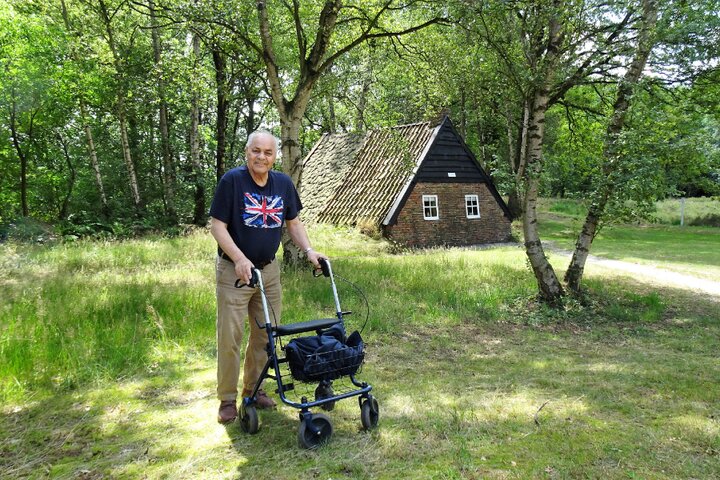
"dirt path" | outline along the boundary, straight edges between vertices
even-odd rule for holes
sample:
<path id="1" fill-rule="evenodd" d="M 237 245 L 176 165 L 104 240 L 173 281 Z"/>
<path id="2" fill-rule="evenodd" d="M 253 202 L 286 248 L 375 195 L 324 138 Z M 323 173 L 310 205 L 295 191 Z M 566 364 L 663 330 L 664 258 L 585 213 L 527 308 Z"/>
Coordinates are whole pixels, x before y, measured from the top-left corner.
<path id="1" fill-rule="evenodd" d="M 664 285 L 707 294 L 720 297 L 720 282 L 695 277 L 691 275 L 683 274 L 660 268 L 651 266 L 616 260 L 607 259 L 589 255 L 587 262 L 589 264 L 611 269 L 617 271 L 625 272 L 637 280 L 646 283 L 658 285 Z M 572 254 L 570 251 L 561 249 L 549 242 L 542 242 L 547 251 L 570 258 Z"/>

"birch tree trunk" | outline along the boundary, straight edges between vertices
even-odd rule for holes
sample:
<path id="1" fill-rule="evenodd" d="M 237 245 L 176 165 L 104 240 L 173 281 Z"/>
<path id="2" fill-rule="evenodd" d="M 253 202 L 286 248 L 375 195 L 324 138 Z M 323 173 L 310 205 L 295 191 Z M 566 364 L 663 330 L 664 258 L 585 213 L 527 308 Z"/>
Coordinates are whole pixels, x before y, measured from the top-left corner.
<path id="1" fill-rule="evenodd" d="M 565 293 L 555 272 L 548 260 L 539 237 L 537 213 L 537 203 L 542 165 L 542 149 L 545 125 L 545 117 L 548 106 L 549 94 L 546 87 L 541 87 L 535 94 L 535 99 L 528 129 L 528 156 L 525 177 L 523 228 L 526 252 L 536 279 L 542 299 L 551 304 L 557 304 Z"/>
<path id="2" fill-rule="evenodd" d="M 84 103 L 81 98 L 80 103 L 81 120 L 85 134 L 89 153 L 91 166 L 93 171 L 95 180 L 101 200 L 103 214 L 106 218 L 109 217 L 110 211 L 105 191 L 94 141 L 92 131 L 89 123 L 87 120 L 86 108 Z"/>
<path id="3" fill-rule="evenodd" d="M 139 213 L 141 206 L 141 197 L 135 167 L 132 157 L 128 138 L 126 108 L 125 105 L 125 89 L 123 85 L 124 79 L 124 69 L 122 65 L 122 59 L 117 50 L 113 29 L 109 12 L 104 0 L 98 0 L 101 16 L 107 35 L 106 40 L 113 56 L 113 63 L 118 84 L 117 87 L 117 103 L 116 105 L 121 137 L 121 147 L 123 152 L 123 156 L 128 172 L 131 192 L 136 212 Z"/>
<path id="4" fill-rule="evenodd" d="M 524 202 L 520 190 L 523 184 L 527 160 L 528 133 L 531 101 L 526 97 L 523 102 L 523 106 L 521 119 L 517 133 L 518 140 L 514 149 L 509 150 L 509 158 L 511 170 L 515 176 L 515 186 L 510 193 L 508 203 L 508 207 L 514 220 L 515 219 L 521 218 L 523 214 Z M 511 137 L 512 133 L 510 130 L 508 142 L 511 148 L 513 144 Z M 508 122 L 512 119 L 508 113 Z M 510 122 L 507 129 L 511 129 Z"/>
<path id="5" fill-rule="evenodd" d="M 634 88 L 640 79 L 655 42 L 654 30 L 657 22 L 658 10 L 657 0 L 642 0 L 642 18 L 636 51 L 629 68 L 619 85 L 616 99 L 613 109 L 613 115 L 606 131 L 605 146 L 603 154 L 605 158 L 600 186 L 596 200 L 591 204 L 575 245 L 575 249 L 564 278 L 570 290 L 579 292 L 586 262 L 593 241 L 605 212 L 605 208 L 614 189 L 614 184 L 610 178 L 613 172 L 613 165 L 620 161 L 618 150 L 619 135 L 624 127 Z"/>
<path id="6" fill-rule="evenodd" d="M 117 105 L 118 111 L 118 117 L 120 126 L 121 140 L 121 145 L 123 153 L 123 157 L 129 174 L 130 186 L 134 204 L 137 212 L 140 212 L 141 200 L 138 182 L 134 164 L 132 158 L 128 136 L 126 112 L 125 107 L 124 92 L 120 92 Z"/>
<path id="7" fill-rule="evenodd" d="M 175 204 L 176 184 L 175 166 L 172 157 L 170 145 L 168 119 L 168 108 L 166 96 L 162 60 L 160 38 L 155 11 L 155 5 L 154 0 L 149 0 L 148 4 L 150 13 L 151 25 L 151 33 L 154 56 L 154 60 L 157 71 L 158 85 L 157 89 L 159 100 L 159 124 L 162 155 L 163 178 L 164 190 L 167 212 L 168 217 L 172 223 L 177 223 L 177 213 Z"/>
<path id="8" fill-rule="evenodd" d="M 89 124 L 85 102 L 81 94 L 77 94 L 80 112 L 80 118 L 87 142 L 90 161 L 101 202 L 103 216 L 107 219 L 110 213 L 96 151 L 92 130 Z M 77 34 L 70 22 L 65 1 L 61 0 L 61 7 L 62 15 L 66 29 L 68 32 Z M 71 55 L 74 61 L 78 62 L 78 54 L 74 47 L 71 50 Z"/>

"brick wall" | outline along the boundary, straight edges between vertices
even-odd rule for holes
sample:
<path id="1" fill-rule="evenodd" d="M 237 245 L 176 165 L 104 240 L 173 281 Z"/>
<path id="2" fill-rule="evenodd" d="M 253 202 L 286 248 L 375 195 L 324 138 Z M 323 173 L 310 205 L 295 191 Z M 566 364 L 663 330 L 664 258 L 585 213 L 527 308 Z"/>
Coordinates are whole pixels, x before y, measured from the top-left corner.
<path id="1" fill-rule="evenodd" d="M 414 187 L 398 217 L 395 225 L 384 227 L 384 232 L 387 237 L 399 243 L 412 247 L 421 247 L 445 245 L 450 246 L 462 246 L 507 241 L 510 236 L 510 222 L 504 215 L 502 210 L 484 183 L 418 183 Z M 422 195 L 438 195 L 439 220 L 424 220 Z M 478 195 L 480 211 L 480 219 L 470 219 L 466 218 L 465 195 Z"/>

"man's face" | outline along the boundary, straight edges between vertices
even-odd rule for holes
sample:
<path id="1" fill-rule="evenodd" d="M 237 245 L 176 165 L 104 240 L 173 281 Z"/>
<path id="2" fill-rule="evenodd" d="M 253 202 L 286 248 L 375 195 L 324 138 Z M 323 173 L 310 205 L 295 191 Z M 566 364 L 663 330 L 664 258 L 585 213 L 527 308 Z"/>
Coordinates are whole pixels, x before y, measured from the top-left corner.
<path id="1" fill-rule="evenodd" d="M 276 143 L 273 136 L 266 134 L 258 134 L 252 139 L 252 143 L 246 146 L 246 157 L 248 168 L 254 175 L 264 178 L 271 169 L 276 159 Z"/>

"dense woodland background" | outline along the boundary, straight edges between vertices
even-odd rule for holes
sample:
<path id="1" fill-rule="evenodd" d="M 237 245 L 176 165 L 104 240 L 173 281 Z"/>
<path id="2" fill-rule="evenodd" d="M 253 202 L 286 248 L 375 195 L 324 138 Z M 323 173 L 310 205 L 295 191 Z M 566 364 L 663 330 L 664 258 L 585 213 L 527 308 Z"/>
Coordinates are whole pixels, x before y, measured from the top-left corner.
<path id="1" fill-rule="evenodd" d="M 67 238 L 89 235 L 129 236 L 149 230 L 177 231 L 187 224 L 204 225 L 217 178 L 241 161 L 246 135 L 260 126 L 273 130 L 283 140 L 281 168 L 302 182 L 302 158 L 322 133 L 355 131 L 421 121 L 447 112 L 523 223 L 525 246 L 543 298 L 551 300 L 563 292 L 544 256 L 536 228 L 535 203 L 539 195 L 582 198 L 590 207 L 566 281 L 573 290 L 579 288 L 585 252 L 602 223 L 646 215 L 656 200 L 672 196 L 720 195 L 720 4 L 717 0 L 673 1 L 495 1 L 369 0 L 365 1 L 115 0 L 0 0 L 0 233 L 5 237 L 30 218 L 51 224 Z"/>

